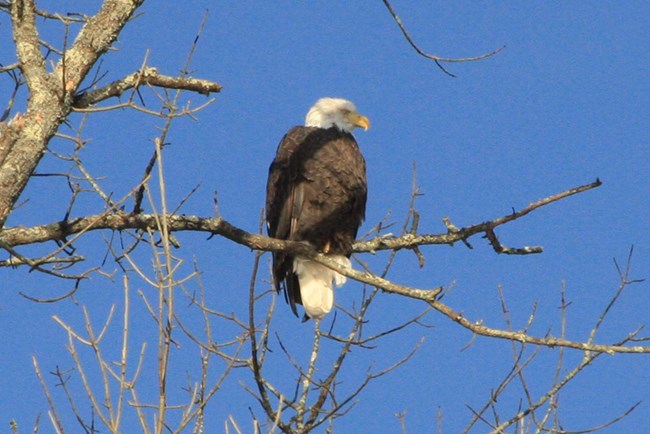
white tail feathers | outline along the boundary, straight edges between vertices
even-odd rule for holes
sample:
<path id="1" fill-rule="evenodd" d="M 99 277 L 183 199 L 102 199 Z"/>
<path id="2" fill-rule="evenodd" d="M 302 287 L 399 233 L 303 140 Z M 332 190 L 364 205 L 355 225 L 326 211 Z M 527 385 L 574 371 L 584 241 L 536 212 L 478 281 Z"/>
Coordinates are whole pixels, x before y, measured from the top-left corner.
<path id="1" fill-rule="evenodd" d="M 346 281 L 346 277 L 314 261 L 303 257 L 297 256 L 293 262 L 293 270 L 298 277 L 300 288 L 300 293 L 304 309 L 308 316 L 315 319 L 321 319 L 331 311 L 334 302 L 333 283 L 338 287 L 342 286 Z M 339 255 L 328 256 L 344 267 L 351 268 L 351 262 L 347 257 Z"/>

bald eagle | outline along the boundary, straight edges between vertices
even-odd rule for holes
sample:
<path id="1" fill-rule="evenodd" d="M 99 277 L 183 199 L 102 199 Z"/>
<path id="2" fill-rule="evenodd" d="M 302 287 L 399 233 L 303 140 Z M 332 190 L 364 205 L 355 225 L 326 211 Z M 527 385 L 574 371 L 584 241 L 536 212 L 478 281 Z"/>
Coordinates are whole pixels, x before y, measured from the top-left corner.
<path id="1" fill-rule="evenodd" d="M 269 237 L 306 242 L 344 266 L 351 267 L 350 256 L 357 231 L 365 216 L 367 188 L 365 161 L 351 132 L 357 127 L 367 130 L 370 124 L 368 118 L 359 114 L 352 102 L 337 98 L 322 98 L 307 112 L 305 126 L 296 126 L 290 129 L 280 142 L 275 158 L 270 167 L 267 185 L 266 216 Z M 284 288 L 285 297 L 297 317 L 296 304 L 302 304 L 307 318 L 320 319 L 330 312 L 334 303 L 333 284 L 340 286 L 347 280 L 344 276 L 310 259 L 274 251 L 272 269 L 275 288 L 278 292 Z"/>

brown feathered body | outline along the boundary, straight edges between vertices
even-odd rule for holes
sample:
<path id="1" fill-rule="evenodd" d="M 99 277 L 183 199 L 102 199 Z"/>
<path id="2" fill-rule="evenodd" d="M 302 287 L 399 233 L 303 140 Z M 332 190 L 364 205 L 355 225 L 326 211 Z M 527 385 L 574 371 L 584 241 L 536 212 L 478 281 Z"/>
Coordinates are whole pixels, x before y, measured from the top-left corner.
<path id="1" fill-rule="evenodd" d="M 277 149 L 276 156 L 270 167 L 267 188 L 266 214 L 269 236 L 281 239 L 309 242 L 317 250 L 330 255 L 338 255 L 348 258 L 359 227 L 365 215 L 367 189 L 365 161 L 353 136 L 337 127 L 326 128 L 298 126 L 292 128 L 281 141 Z M 300 284 L 293 255 L 277 252 L 273 254 L 273 277 L 276 290 L 284 289 L 286 298 L 296 316 L 296 304 L 302 304 Z"/>

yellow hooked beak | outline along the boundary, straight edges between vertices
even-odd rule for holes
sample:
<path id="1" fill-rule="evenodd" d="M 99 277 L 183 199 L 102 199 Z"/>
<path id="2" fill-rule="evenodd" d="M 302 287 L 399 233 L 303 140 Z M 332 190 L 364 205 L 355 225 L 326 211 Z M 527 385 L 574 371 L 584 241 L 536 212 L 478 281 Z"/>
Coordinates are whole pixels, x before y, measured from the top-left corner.
<path id="1" fill-rule="evenodd" d="M 368 118 L 360 114 L 356 113 L 350 113 L 349 116 L 349 120 L 352 124 L 365 130 L 368 130 L 370 126 L 370 122 Z"/>

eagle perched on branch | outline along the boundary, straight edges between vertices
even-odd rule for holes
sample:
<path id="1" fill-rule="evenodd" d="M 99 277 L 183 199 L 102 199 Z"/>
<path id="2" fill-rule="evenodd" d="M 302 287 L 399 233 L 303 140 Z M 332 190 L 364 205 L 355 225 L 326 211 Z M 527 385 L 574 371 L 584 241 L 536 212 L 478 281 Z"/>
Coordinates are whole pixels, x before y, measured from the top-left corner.
<path id="1" fill-rule="evenodd" d="M 267 185 L 266 216 L 269 237 L 306 242 L 344 266 L 351 267 L 350 257 L 353 243 L 365 214 L 367 187 L 365 161 L 351 132 L 357 127 L 367 130 L 370 124 L 368 118 L 359 114 L 352 102 L 337 98 L 321 98 L 307 113 L 305 126 L 292 127 L 279 143 L 275 158 L 270 167 Z M 320 319 L 330 312 L 334 303 L 333 284 L 340 286 L 346 282 L 345 277 L 323 265 L 301 256 L 294 256 L 281 252 L 273 252 L 273 281 L 277 291 L 284 289 L 285 297 L 297 317 L 296 303 L 303 306 L 307 318 Z"/>

